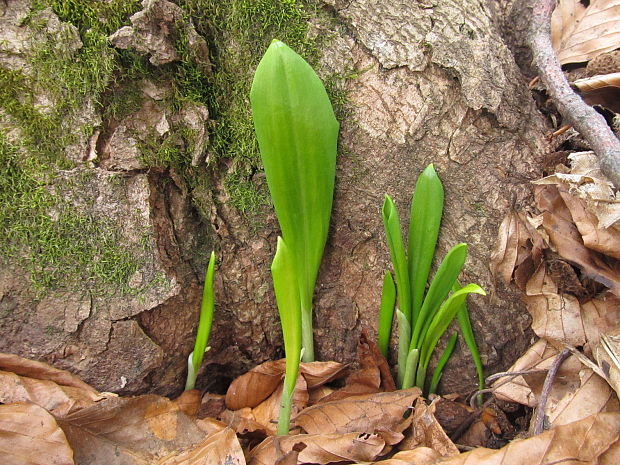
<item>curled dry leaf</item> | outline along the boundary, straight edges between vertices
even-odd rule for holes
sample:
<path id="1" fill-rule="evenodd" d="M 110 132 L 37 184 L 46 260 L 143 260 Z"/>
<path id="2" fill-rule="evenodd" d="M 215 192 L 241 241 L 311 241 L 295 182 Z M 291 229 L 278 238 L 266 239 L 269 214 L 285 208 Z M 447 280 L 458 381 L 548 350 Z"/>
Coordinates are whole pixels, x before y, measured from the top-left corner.
<path id="1" fill-rule="evenodd" d="M 201 403 L 201 395 L 200 390 L 195 389 L 185 391 L 177 398 L 173 401 L 179 408 L 183 412 L 190 417 L 196 417 L 200 407 Z"/>
<path id="2" fill-rule="evenodd" d="M 157 460 L 188 449 L 202 441 L 204 434 L 179 408 L 176 404 L 168 399 L 154 395 L 145 395 L 133 398 L 114 398 L 106 399 L 92 406 L 73 413 L 58 421 L 74 451 L 76 462 L 83 465 L 136 464 L 152 464 Z"/>
<path id="3" fill-rule="evenodd" d="M 606 286 L 616 295 L 620 295 L 620 273 L 618 262 L 604 256 L 585 247 L 579 231 L 573 222 L 571 214 L 564 201 L 557 186 L 550 185 L 536 186 L 535 196 L 538 208 L 543 212 L 543 227 L 548 234 L 551 242 L 558 254 L 566 260 L 578 266 L 586 276 Z"/>
<path id="4" fill-rule="evenodd" d="M 557 342 L 560 347 L 564 344 L 575 347 L 583 347 L 588 356 L 592 354 L 592 348 L 598 344 L 601 332 L 605 332 L 610 330 L 620 323 L 620 310 L 619 299 L 614 295 L 608 292 L 599 297 L 582 303 L 575 297 L 569 294 L 560 292 L 554 280 L 547 271 L 546 266 L 542 265 L 526 284 L 526 294 L 524 298 L 532 318 L 532 328 L 538 337 Z"/>
<path id="5" fill-rule="evenodd" d="M 57 417 L 61 417 L 71 412 L 87 407 L 106 397 L 68 371 L 56 369 L 45 363 L 30 360 L 11 354 L 0 353 L 0 402 L 7 404 L 17 402 L 29 402 L 39 405 L 52 413 Z"/>
<path id="6" fill-rule="evenodd" d="M 585 93 L 608 87 L 616 87 L 620 88 L 620 72 L 613 73 L 604 75 L 599 75 L 575 80 L 572 84 L 579 89 L 580 92 L 585 92 Z"/>
<path id="7" fill-rule="evenodd" d="M 400 451 L 395 454 L 389 459 L 371 463 L 370 465 L 409 465 L 413 464 L 418 465 L 432 465 L 438 462 L 441 456 L 434 450 L 428 447 L 418 447 L 418 448 L 411 450 Z"/>
<path id="8" fill-rule="evenodd" d="M 561 366 L 550 392 L 545 408 L 546 419 L 551 427 L 555 427 L 576 421 L 601 412 L 618 412 L 620 408 L 617 397 L 605 380 L 593 373 L 591 369 L 584 367 L 576 356 L 570 356 Z M 503 378 L 494 383 L 496 397 L 513 402 L 521 403 L 533 408 L 537 407 L 546 373 L 540 373 L 519 376 L 513 379 Z M 542 370 L 548 370 L 559 351 L 544 340 L 540 340 L 525 353 L 509 371 Z"/>
<path id="9" fill-rule="evenodd" d="M 570 424 L 560 426 L 536 436 L 526 439 L 513 441 L 501 449 L 495 450 L 480 448 L 442 461 L 441 465 L 493 465 L 500 464 L 523 465 L 564 464 L 594 464 L 613 465 L 620 457 L 620 446 L 619 442 L 620 428 L 620 413 L 601 413 Z"/>
<path id="10" fill-rule="evenodd" d="M 262 426 L 261 431 L 268 435 L 275 435 L 277 430 L 277 424 L 280 412 L 280 407 L 283 388 L 281 384 L 272 394 L 269 398 L 264 401 L 252 410 L 252 415 L 255 421 Z M 308 403 L 309 397 L 307 385 L 304 377 L 300 374 L 297 380 L 292 402 L 293 406 L 292 411 L 293 415 L 305 408 Z"/>
<path id="11" fill-rule="evenodd" d="M 435 402 L 427 406 L 422 398 L 419 398 L 416 403 L 415 409 L 412 420 L 411 427 L 403 442 L 399 446 L 400 449 L 414 450 L 420 447 L 429 447 L 442 457 L 448 457 L 460 454 L 457 448 L 447 435 L 437 420 L 434 415 L 435 407 Z"/>
<path id="12" fill-rule="evenodd" d="M 599 366 L 603 371 L 606 376 L 609 383 L 619 396 L 620 394 L 620 325 L 602 336 L 599 344 L 595 350 L 595 356 Z"/>
<path id="13" fill-rule="evenodd" d="M 73 452 L 67 441 L 66 436 L 57 424 L 53 416 L 44 409 L 34 404 L 15 403 L 8 405 L 0 405 L 0 456 L 3 464 L 11 465 L 15 464 L 42 465 L 74 465 Z"/>
<path id="14" fill-rule="evenodd" d="M 385 443 L 381 436 L 373 434 L 358 433 L 354 432 L 345 434 L 321 434 L 309 435 L 305 434 L 286 436 L 269 437 L 250 452 L 248 459 L 249 465 L 273 465 L 280 458 L 286 455 L 296 446 L 300 449 L 299 445 L 305 446 L 298 454 L 298 464 L 324 464 L 344 462 L 368 462 L 374 460 L 384 450 Z"/>
<path id="15" fill-rule="evenodd" d="M 232 410 L 236 410 L 246 407 L 254 408 L 271 395 L 282 381 L 284 377 L 285 367 L 285 359 L 266 362 L 256 367 L 233 381 L 228 389 L 225 401 L 228 408 Z M 305 379 L 309 389 L 319 386 L 335 379 L 341 374 L 345 366 L 336 362 L 312 362 L 300 364 L 300 373 Z"/>
<path id="16" fill-rule="evenodd" d="M 226 428 L 218 432 L 207 437 L 201 442 L 192 447 L 191 449 L 168 457 L 155 463 L 158 465 L 245 465 L 246 461 L 239 441 L 234 431 L 230 428 Z"/>
<path id="17" fill-rule="evenodd" d="M 318 404 L 304 410 L 294 418 L 293 422 L 309 434 L 362 432 L 367 433 L 374 433 L 380 430 L 401 433 L 409 423 L 403 415 L 411 408 L 414 402 L 421 394 L 419 387 L 410 389 L 352 397 L 341 400 Z"/>
<path id="18" fill-rule="evenodd" d="M 620 47 L 620 0 L 590 0 L 587 7 L 578 0 L 560 0 L 559 4 L 554 11 L 551 20 L 551 35 L 552 43 L 561 64 L 585 62 L 602 53 L 608 52 Z"/>
<path id="19" fill-rule="evenodd" d="M 525 282 L 542 261 L 542 252 L 546 246 L 542 237 L 535 229 L 528 218 L 522 212 L 510 211 L 500 225 L 496 246 L 491 255 L 491 272 L 506 284 L 510 283 L 514 274 L 515 282 L 523 290 Z"/>

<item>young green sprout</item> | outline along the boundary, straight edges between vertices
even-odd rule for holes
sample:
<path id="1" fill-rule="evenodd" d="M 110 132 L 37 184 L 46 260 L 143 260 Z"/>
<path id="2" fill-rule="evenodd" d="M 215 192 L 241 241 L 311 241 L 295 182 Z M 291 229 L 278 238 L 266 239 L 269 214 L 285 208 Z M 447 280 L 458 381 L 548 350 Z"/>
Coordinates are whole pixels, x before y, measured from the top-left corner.
<path id="1" fill-rule="evenodd" d="M 431 163 L 422 173 L 417 181 L 412 200 L 409 225 L 408 248 L 406 253 L 401 234 L 400 220 L 393 200 L 386 194 L 382 212 L 387 241 L 395 273 L 398 302 L 397 314 L 398 328 L 398 382 L 402 389 L 415 385 L 425 390 L 426 374 L 434 348 L 452 320 L 457 316 L 465 338 L 474 358 L 479 375 L 482 367 L 469 321 L 465 300 L 469 293 L 485 294 L 477 284 L 470 284 L 462 288 L 456 284 L 467 255 L 467 244 L 458 244 L 452 248 L 441 263 L 427 290 L 430 269 L 435 252 L 443 208 L 444 198 L 443 187 Z M 391 328 L 394 306 L 382 298 L 379 320 L 380 347 Z M 437 387 L 442 371 L 454 348 L 457 337 L 453 335 L 436 369 L 430 384 L 432 391 Z"/>
<path id="2" fill-rule="evenodd" d="M 188 371 L 185 390 L 189 390 L 194 389 L 197 375 L 202 363 L 205 353 L 209 350 L 208 343 L 212 324 L 214 309 L 214 280 L 215 252 L 213 251 L 210 256 L 205 276 L 205 281 L 201 306 L 200 315 L 194 349 L 188 358 Z"/>
<path id="3" fill-rule="evenodd" d="M 304 361 L 314 361 L 312 318 L 312 304 L 314 288 L 328 233 L 334 190 L 337 141 L 339 126 L 322 82 L 306 61 L 281 41 L 274 40 L 259 63 L 254 78 L 250 95 L 254 124 L 269 189 L 282 234 L 272 267 L 274 286 L 284 334 L 287 370 L 278 432 L 284 435 L 288 430 L 288 416 L 290 412 L 290 397 L 293 393 L 301 347 Z M 296 339 L 297 330 L 301 335 L 301 345 L 297 346 Z"/>

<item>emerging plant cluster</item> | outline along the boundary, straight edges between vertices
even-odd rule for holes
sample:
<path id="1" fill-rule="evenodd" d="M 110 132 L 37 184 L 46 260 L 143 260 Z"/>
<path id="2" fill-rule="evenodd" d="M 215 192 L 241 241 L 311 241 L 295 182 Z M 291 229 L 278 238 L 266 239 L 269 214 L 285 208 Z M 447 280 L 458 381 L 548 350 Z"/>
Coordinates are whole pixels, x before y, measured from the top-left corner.
<path id="1" fill-rule="evenodd" d="M 292 400 L 301 361 L 314 361 L 312 318 L 313 293 L 328 233 L 333 198 L 339 125 L 322 82 L 308 63 L 281 41 L 274 39 L 257 67 L 250 94 L 255 129 L 269 189 L 281 230 L 271 268 L 275 294 L 281 321 L 286 359 L 286 368 L 277 434 L 288 434 Z M 444 189 L 432 165 L 428 165 L 417 181 L 412 201 L 407 253 L 402 239 L 400 222 L 394 202 L 387 194 L 382 211 L 386 234 L 394 269 L 395 283 L 391 271 L 385 274 L 379 319 L 379 347 L 387 359 L 394 310 L 398 321 L 398 379 L 401 389 L 416 385 L 425 390 L 426 374 L 434 348 L 452 320 L 456 317 L 475 362 L 481 386 L 483 382 L 482 366 L 476 346 L 465 300 L 469 293 L 486 294 L 474 283 L 461 287 L 457 279 L 467 256 L 467 244 L 458 244 L 445 256 L 427 290 L 427 281 L 434 256 L 443 208 Z M 196 345 L 189 357 L 186 389 L 192 389 L 207 346 L 214 306 L 213 280 L 215 256 L 212 252 L 207 271 Z M 435 391 L 443 369 L 455 346 L 457 337 L 456 333 L 451 337 L 431 379 L 429 392 Z"/>

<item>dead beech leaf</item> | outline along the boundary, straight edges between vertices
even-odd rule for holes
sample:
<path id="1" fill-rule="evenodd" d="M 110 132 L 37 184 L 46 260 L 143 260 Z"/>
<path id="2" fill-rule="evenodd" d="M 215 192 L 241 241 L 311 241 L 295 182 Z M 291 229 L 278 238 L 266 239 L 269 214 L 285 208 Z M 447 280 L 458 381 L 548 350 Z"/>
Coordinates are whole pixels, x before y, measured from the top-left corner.
<path id="1" fill-rule="evenodd" d="M 306 445 L 298 454 L 298 464 L 324 464 L 344 462 L 368 462 L 374 460 L 384 448 L 385 444 L 384 440 L 378 435 L 353 432 L 345 434 L 317 434 L 311 435 L 305 434 L 273 437 L 269 437 L 250 452 L 248 459 L 249 465 L 273 465 L 277 460 L 291 451 L 296 445 L 301 444 Z"/>
<path id="2" fill-rule="evenodd" d="M 71 386 L 63 386 L 52 381 L 21 376 L 11 372 L 0 371 L 0 402 L 6 404 L 18 402 L 27 402 L 39 405 L 57 417 L 61 417 L 67 414 L 92 405 L 106 396 L 91 392 L 93 391 Z"/>
<path id="3" fill-rule="evenodd" d="M 565 464 L 600 464 L 612 465 L 619 455 L 618 446 L 620 431 L 620 413 L 601 413 L 570 424 L 560 426 L 536 436 L 527 439 L 515 440 L 499 450 L 480 448 L 443 460 L 440 465 L 495 465 L 499 464 L 522 465 Z"/>
<path id="4" fill-rule="evenodd" d="M 567 192 L 566 188 L 560 188 L 559 192 L 567 207 L 570 210 L 572 218 L 580 234 L 584 244 L 587 248 L 620 260 L 620 230 L 615 228 L 600 228 L 598 225 L 599 221 L 595 214 L 588 210 L 585 202 L 577 197 Z"/>
<path id="5" fill-rule="evenodd" d="M 536 186 L 535 196 L 538 208 L 543 212 L 543 226 L 558 254 L 566 260 L 578 266 L 585 275 L 606 286 L 615 294 L 620 296 L 620 273 L 614 268 L 615 264 L 610 264 L 610 259 L 606 261 L 604 256 L 585 247 L 578 230 L 572 221 L 572 217 L 561 196 L 557 187 L 552 185 Z"/>
<path id="6" fill-rule="evenodd" d="M 293 419 L 294 423 L 309 434 L 330 433 L 343 433 L 356 432 L 373 433 L 379 430 L 401 433 L 408 423 L 403 417 L 406 411 L 412 407 L 413 403 L 422 393 L 418 387 L 404 390 L 351 397 L 344 399 L 315 405 L 304 410 Z"/>
<path id="7" fill-rule="evenodd" d="M 553 47 L 561 64 L 585 62 L 602 53 L 608 52 L 620 47 L 620 0 L 590 0 L 588 8 L 578 0 L 560 0 L 559 4 L 554 11 L 551 20 L 551 36 Z"/>
<path id="8" fill-rule="evenodd" d="M 61 386 L 71 386 L 92 393 L 95 397 L 99 398 L 100 393 L 95 389 L 68 371 L 55 368 L 45 363 L 27 359 L 14 354 L 0 353 L 0 369 L 8 372 L 12 372 L 20 376 L 44 380 L 52 381 Z"/>
<path id="9" fill-rule="evenodd" d="M 420 447 L 428 447 L 435 451 L 442 457 L 448 457 L 458 455 L 459 451 L 447 435 L 442 427 L 434 416 L 435 406 L 435 402 L 427 406 L 423 398 L 419 398 L 416 402 L 415 410 L 412 418 L 411 427 L 402 443 L 398 445 L 400 450 L 404 449 L 413 450 Z"/>
<path id="10" fill-rule="evenodd" d="M 106 399 L 92 406 L 73 413 L 58 421 L 74 451 L 76 462 L 82 465 L 137 464 L 150 464 L 173 453 L 187 449 L 201 442 L 205 434 L 169 399 L 152 394 L 131 398 L 114 398 Z"/>
<path id="11" fill-rule="evenodd" d="M 233 381 L 227 391 L 225 402 L 227 407 L 231 410 L 238 410 L 245 407 L 254 408 L 271 395 L 282 381 L 284 377 L 285 367 L 285 358 L 275 361 L 268 361 L 256 367 Z M 299 371 L 306 381 L 309 389 L 319 386 L 338 377 L 345 367 L 341 364 L 336 362 L 313 362 L 309 363 L 301 363 Z"/>
<path id="12" fill-rule="evenodd" d="M 183 412 L 190 417 L 196 417 L 201 404 L 201 395 L 200 391 L 196 389 L 184 391 L 181 395 L 173 401 L 179 408 Z"/>
<path id="13" fill-rule="evenodd" d="M 255 421 L 262 426 L 261 431 L 263 431 L 268 435 L 275 435 L 277 430 L 277 424 L 279 417 L 283 385 L 280 385 L 272 394 L 272 395 L 252 410 L 252 415 Z M 307 384 L 301 373 L 298 377 L 292 401 L 293 406 L 291 415 L 293 416 L 298 412 L 304 409 L 308 403 L 309 397 L 307 389 Z"/>
<path id="14" fill-rule="evenodd" d="M 73 452 L 64 433 L 57 424 L 53 416 L 44 409 L 34 404 L 16 403 L 8 405 L 0 405 L 0 456 L 3 464 L 10 465 L 74 465 Z"/>
<path id="15" fill-rule="evenodd" d="M 602 336 L 599 344 L 594 351 L 595 357 L 599 366 L 604 372 L 611 387 L 620 395 L 620 324 L 617 327 Z"/>
<path id="16" fill-rule="evenodd" d="M 573 83 L 579 90 L 581 92 L 585 92 L 585 93 L 608 87 L 616 87 L 620 88 L 620 72 L 616 72 L 618 73 L 614 73 L 603 75 L 599 75 L 575 80 Z"/>
<path id="17" fill-rule="evenodd" d="M 498 398 L 505 401 L 519 403 L 534 408 L 537 404 L 537 398 L 533 389 L 542 387 L 546 374 L 545 370 L 552 364 L 555 357 L 559 352 L 556 348 L 547 341 L 543 339 L 539 339 L 506 371 L 509 372 L 520 372 L 530 370 L 541 370 L 540 374 L 519 375 L 514 377 L 504 377 L 499 379 L 492 384 L 494 391 L 494 395 Z"/>
<path id="18" fill-rule="evenodd" d="M 409 465 L 413 464 L 418 465 L 432 465 L 438 462 L 441 456 L 434 450 L 428 447 L 418 447 L 417 449 L 400 451 L 395 454 L 389 459 L 373 462 L 367 465 Z"/>
<path id="19" fill-rule="evenodd" d="M 244 455 L 238 439 L 234 431 L 230 428 L 226 428 L 216 433 L 210 435 L 189 450 L 180 453 L 157 462 L 155 465 L 245 465 L 246 463 Z"/>
<path id="20" fill-rule="evenodd" d="M 607 229 L 620 221 L 620 197 L 614 191 L 613 185 L 601 172 L 598 158 L 592 151 L 571 153 L 568 157 L 571 164 L 570 173 L 557 173 L 533 182 L 533 184 L 558 184 L 565 185 L 570 193 L 576 195 L 586 203 L 587 209 L 598 218 L 598 229 Z"/>

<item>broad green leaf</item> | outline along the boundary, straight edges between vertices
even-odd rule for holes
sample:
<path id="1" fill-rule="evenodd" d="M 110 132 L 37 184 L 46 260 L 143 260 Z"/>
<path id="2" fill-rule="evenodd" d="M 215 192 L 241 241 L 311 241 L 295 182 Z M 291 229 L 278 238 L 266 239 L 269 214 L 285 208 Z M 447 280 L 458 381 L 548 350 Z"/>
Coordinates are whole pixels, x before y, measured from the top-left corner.
<path id="1" fill-rule="evenodd" d="M 206 351 L 211 329 L 213 319 L 215 298 L 214 295 L 214 280 L 215 252 L 212 250 L 205 275 L 205 280 L 198 327 L 194 348 L 188 364 L 188 375 L 185 390 L 194 389 L 196 377 L 201 365 Z"/>
<path id="2" fill-rule="evenodd" d="M 414 381 L 416 377 L 416 373 L 422 368 L 419 366 L 420 358 L 420 352 L 417 348 L 409 351 L 406 360 L 404 374 L 403 379 L 401 385 L 401 389 L 407 389 L 413 386 Z"/>
<path id="3" fill-rule="evenodd" d="M 259 63 L 255 74 L 250 96 L 255 128 L 268 185 L 282 233 L 290 251 L 300 292 L 304 330 L 304 359 L 314 359 L 312 338 L 312 296 L 328 232 L 334 189 L 337 141 L 339 126 L 323 84 L 306 61 L 281 41 L 274 40 Z"/>
<path id="4" fill-rule="evenodd" d="M 408 246 L 408 268 L 411 285 L 413 322 L 415 322 L 422 306 L 429 274 L 435 252 L 440 226 L 444 202 L 444 192 L 442 184 L 432 164 L 429 164 L 417 180 L 411 204 Z"/>
<path id="5" fill-rule="evenodd" d="M 435 393 L 443 372 L 445 366 L 451 357 L 456 346 L 457 339 L 458 337 L 457 333 L 453 333 L 450 338 L 443 352 L 433 373 L 429 389 L 429 394 Z"/>
<path id="6" fill-rule="evenodd" d="M 276 253 L 273 260 L 271 268 L 274 290 L 281 322 L 286 358 L 285 379 L 278 428 L 278 434 L 287 434 L 289 427 L 292 396 L 294 392 L 299 367 L 302 342 L 301 325 L 301 307 L 298 284 L 296 278 L 294 262 L 290 250 L 282 238 L 278 237 Z"/>
<path id="7" fill-rule="evenodd" d="M 378 345 L 383 357 L 387 359 L 395 306 L 396 300 L 396 288 L 391 274 L 388 270 L 384 276 L 382 291 L 380 312 L 379 312 L 378 335 Z"/>
<path id="8" fill-rule="evenodd" d="M 386 194 L 382 210 L 382 214 L 387 241 L 394 269 L 398 298 L 398 305 L 400 310 L 406 317 L 410 325 L 411 323 L 411 298 L 410 287 L 405 249 L 403 244 L 400 221 L 396 207 L 390 196 Z"/>
<path id="9" fill-rule="evenodd" d="M 467 244 L 461 243 L 453 247 L 444 258 L 439 267 L 431 283 L 421 308 L 412 333 L 411 343 L 410 348 L 421 347 L 422 341 L 428 328 L 436 313 L 447 296 L 461 271 L 467 255 Z"/>

